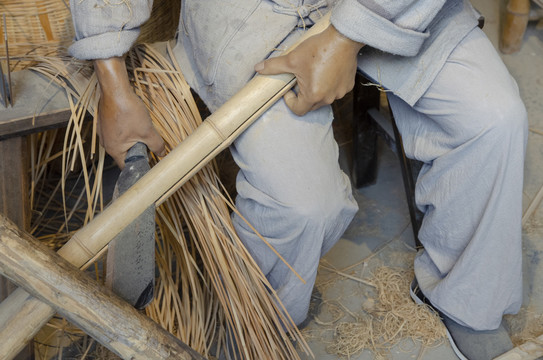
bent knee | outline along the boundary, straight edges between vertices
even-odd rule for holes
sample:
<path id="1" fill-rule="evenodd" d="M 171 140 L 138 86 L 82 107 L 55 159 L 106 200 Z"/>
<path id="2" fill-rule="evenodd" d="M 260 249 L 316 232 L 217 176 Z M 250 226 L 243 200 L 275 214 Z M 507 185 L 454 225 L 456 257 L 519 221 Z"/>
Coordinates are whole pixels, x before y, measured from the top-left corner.
<path id="1" fill-rule="evenodd" d="M 296 228 L 303 232 L 309 229 L 316 234 L 319 233 L 326 239 L 331 237 L 336 238 L 342 234 L 358 210 L 358 206 L 352 195 L 351 186 L 344 188 L 330 189 L 312 193 L 305 196 L 298 196 L 286 202 L 283 202 L 281 208 L 276 210 L 281 214 L 279 216 L 288 223 L 291 228 Z"/>
<path id="2" fill-rule="evenodd" d="M 352 197 L 342 196 L 333 197 L 331 196 L 320 196 L 320 194 L 315 194 L 314 198 L 308 198 L 299 202 L 290 204 L 289 208 L 286 211 L 286 215 L 295 222 L 304 223 L 309 226 L 323 226 L 324 228 L 341 221 L 341 218 L 356 210 Z"/>
<path id="3" fill-rule="evenodd" d="M 478 124 L 479 133 L 488 134 L 495 140 L 517 138 L 521 139 L 526 137 L 527 131 L 527 112 L 524 104 L 518 95 L 514 94 L 503 94 L 500 96 L 495 97 L 491 100 L 484 100 L 477 103 L 473 106 L 472 120 Z"/>

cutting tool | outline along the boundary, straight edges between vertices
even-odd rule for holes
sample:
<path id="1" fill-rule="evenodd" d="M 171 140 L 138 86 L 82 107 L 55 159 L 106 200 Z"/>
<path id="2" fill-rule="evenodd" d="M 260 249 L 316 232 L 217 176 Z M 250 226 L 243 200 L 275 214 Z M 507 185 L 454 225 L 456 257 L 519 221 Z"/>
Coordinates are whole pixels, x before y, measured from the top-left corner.
<path id="1" fill-rule="evenodd" d="M 2 63 L 0 66 L 0 75 L 1 81 L 0 94 L 3 100 L 4 105 L 7 109 L 8 106 L 13 106 L 13 95 L 11 83 L 11 75 L 10 60 L 8 44 L 7 28 L 6 21 L 6 17 L 3 13 L 3 28 L 5 48 L 6 62 L 6 70 L 4 71 Z M 6 72 L 6 74 L 3 73 Z"/>
<path id="2" fill-rule="evenodd" d="M 129 225 L 120 232 L 109 245 L 106 263 L 107 268 L 106 275 L 106 283 L 115 293 L 138 309 L 142 309 L 153 300 L 155 277 L 155 208 L 154 204 L 149 207 Z M 114 190 L 113 201 L 134 184 L 140 178 L 150 170 L 147 147 L 145 144 L 138 142 L 129 150 L 125 159 L 125 165 L 118 178 Z"/>

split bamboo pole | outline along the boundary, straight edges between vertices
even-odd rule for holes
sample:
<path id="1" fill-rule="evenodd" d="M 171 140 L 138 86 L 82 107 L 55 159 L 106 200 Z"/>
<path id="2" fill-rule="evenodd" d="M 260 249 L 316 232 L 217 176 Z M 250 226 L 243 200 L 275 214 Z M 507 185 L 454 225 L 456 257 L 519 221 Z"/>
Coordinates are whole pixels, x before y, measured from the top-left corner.
<path id="1" fill-rule="evenodd" d="M 0 273 L 8 278 L 51 307 L 57 312 L 113 352 L 124 359 L 160 360 L 165 359 L 204 360 L 202 356 L 147 317 L 141 314 L 111 291 L 97 282 L 28 234 L 22 231 L 4 216 L 0 214 Z"/>
<path id="2" fill-rule="evenodd" d="M 83 268 L 105 249 L 110 240 L 152 204 L 159 205 L 218 154 L 225 149 L 247 128 L 272 105 L 294 86 L 296 79 L 291 73 L 273 76 L 264 76 L 258 75 L 221 107 L 211 115 L 188 137 L 159 162 L 142 178 L 100 214 L 79 230 L 57 253 L 76 267 Z M 5 331 L 0 330 L 0 359 L 12 359 L 17 353 L 54 314 L 54 310 L 37 299 L 26 295 L 24 290 L 18 288 L 10 297 L 0 304 L 0 329 L 10 329 Z M 329 13 L 307 31 L 289 50 L 307 38 L 321 32 L 329 26 Z M 35 328 L 19 325 L 28 322 L 35 324 Z M 8 300 L 13 297 L 23 301 Z"/>

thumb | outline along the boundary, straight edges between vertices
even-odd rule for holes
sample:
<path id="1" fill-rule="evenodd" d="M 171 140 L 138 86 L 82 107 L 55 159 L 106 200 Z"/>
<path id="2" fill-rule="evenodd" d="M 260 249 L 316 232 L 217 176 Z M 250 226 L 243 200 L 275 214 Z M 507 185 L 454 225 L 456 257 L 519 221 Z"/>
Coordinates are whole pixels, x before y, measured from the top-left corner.
<path id="1" fill-rule="evenodd" d="M 294 73 L 293 68 L 289 63 L 289 61 L 286 55 L 283 55 L 265 60 L 260 62 L 256 64 L 254 68 L 257 73 L 264 75 L 272 75 L 286 73 Z"/>
<path id="2" fill-rule="evenodd" d="M 125 165 L 125 162 L 126 152 L 123 154 L 110 155 L 113 159 L 114 161 L 121 170 L 124 169 Z"/>
<path id="3" fill-rule="evenodd" d="M 166 155 L 165 143 L 158 133 L 154 132 L 152 136 L 148 138 L 145 142 L 149 149 L 151 151 L 156 155 L 160 157 L 162 157 Z"/>

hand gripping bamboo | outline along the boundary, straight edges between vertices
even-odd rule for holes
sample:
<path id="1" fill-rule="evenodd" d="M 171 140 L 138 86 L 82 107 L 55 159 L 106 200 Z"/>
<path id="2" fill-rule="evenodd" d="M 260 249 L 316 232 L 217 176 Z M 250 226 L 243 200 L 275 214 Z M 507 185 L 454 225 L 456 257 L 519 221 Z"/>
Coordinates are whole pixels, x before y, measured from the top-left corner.
<path id="1" fill-rule="evenodd" d="M 72 238 L 58 251 L 59 255 L 76 267 L 83 267 L 105 248 L 109 241 L 153 203 L 158 206 L 219 153 L 227 147 L 264 112 L 294 86 L 296 79 L 291 73 L 273 76 L 257 76 L 201 124 L 198 129 L 174 149 L 135 184 L 93 220 L 74 234 Z M 55 311 L 49 306 L 31 296 L 22 289 L 18 289 L 0 304 L 0 359 L 12 359 L 53 315 Z M 307 38 L 323 31 L 328 27 L 330 17 L 328 13 L 304 34 L 289 50 Z"/>

